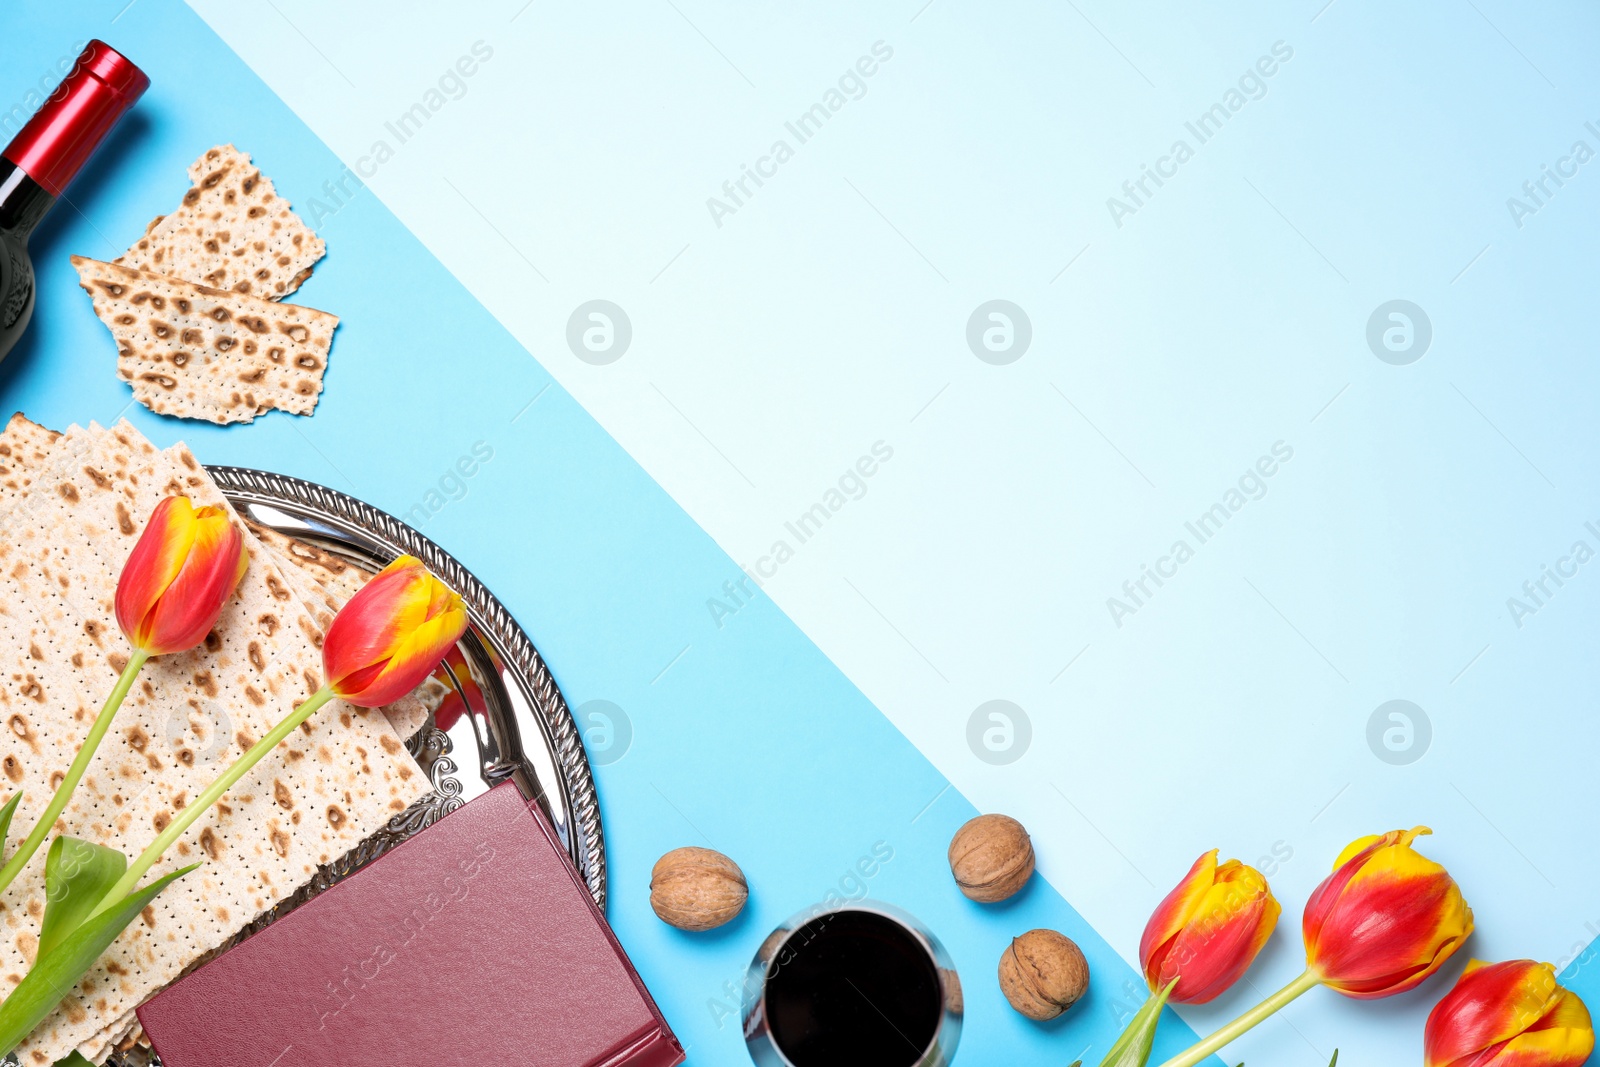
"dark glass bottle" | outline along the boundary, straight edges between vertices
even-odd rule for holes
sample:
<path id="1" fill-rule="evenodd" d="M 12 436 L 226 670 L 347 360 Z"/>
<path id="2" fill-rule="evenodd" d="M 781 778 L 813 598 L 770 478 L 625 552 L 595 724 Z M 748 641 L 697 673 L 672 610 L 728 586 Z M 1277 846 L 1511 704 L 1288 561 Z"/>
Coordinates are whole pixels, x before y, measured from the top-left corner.
<path id="1" fill-rule="evenodd" d="M 127 111 L 147 88 L 150 80 L 140 69 L 102 41 L 90 41 L 69 74 L 0 155 L 0 360 L 12 349 L 30 321 L 35 300 L 33 269 L 28 251 L 28 237 L 123 113 Z"/>

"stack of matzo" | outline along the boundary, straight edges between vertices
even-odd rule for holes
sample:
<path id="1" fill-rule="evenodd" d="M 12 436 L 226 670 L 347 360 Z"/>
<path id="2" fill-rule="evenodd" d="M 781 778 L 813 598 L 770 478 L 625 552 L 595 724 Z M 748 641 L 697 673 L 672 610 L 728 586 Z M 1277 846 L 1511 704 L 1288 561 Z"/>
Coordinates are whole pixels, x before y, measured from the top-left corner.
<path id="1" fill-rule="evenodd" d="M 299 287 L 325 252 L 324 243 L 311 232 L 246 156 L 230 145 L 210 149 L 188 169 L 193 185 L 174 213 L 154 219 L 143 238 L 112 264 L 73 256 L 83 286 L 93 298 L 96 312 L 118 342 L 118 374 L 131 385 L 135 399 L 156 413 L 223 423 L 248 422 L 271 408 L 309 416 L 317 404 L 337 316 L 307 308 L 275 303 Z"/>
<path id="2" fill-rule="evenodd" d="M 119 570 L 159 499 L 182 492 L 201 505 L 226 503 L 199 464 L 183 446 L 161 453 L 126 424 L 54 434 L 16 419 L 0 440 L 0 715 L 0 790 L 24 793 L 6 848 L 15 849 L 52 793 L 126 660 L 127 643 L 115 625 L 112 600 Z M 268 757 L 180 840 L 151 876 L 200 860 L 203 866 L 167 889 L 17 1052 L 24 1067 L 45 1067 L 76 1049 L 97 1063 L 136 1028 L 135 1007 L 207 953 L 424 794 L 428 784 L 386 716 L 332 702 Z M 250 566 L 214 631 L 198 650 L 151 660 L 117 718 L 57 829 L 137 855 L 167 821 L 270 727 L 321 684 L 319 645 L 328 604 L 303 600 L 301 590 L 320 589 L 303 570 L 279 562 L 247 531 Z M 34 958 L 44 901 L 42 852 L 0 899 L 0 995 L 14 988 Z"/>

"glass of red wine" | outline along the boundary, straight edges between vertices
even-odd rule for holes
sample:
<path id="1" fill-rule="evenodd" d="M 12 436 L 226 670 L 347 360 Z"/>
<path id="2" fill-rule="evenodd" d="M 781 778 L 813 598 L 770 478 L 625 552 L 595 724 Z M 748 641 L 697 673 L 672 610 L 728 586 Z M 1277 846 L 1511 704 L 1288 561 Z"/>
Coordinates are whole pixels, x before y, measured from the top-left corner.
<path id="1" fill-rule="evenodd" d="M 943 946 L 921 923 L 900 908 L 865 900 L 805 910 L 777 928 L 761 945 L 747 973 L 743 1018 L 746 1043 L 758 1067 L 947 1067 L 953 1059 L 961 1028 L 963 1004 L 959 979 Z"/>

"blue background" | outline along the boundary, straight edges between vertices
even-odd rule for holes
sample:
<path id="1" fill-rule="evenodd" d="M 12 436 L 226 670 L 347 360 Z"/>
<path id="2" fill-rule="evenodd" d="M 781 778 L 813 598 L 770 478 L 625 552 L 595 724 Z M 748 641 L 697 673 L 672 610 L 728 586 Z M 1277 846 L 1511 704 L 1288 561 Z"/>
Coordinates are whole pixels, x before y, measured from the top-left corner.
<path id="1" fill-rule="evenodd" d="M 52 427 L 127 417 L 159 446 L 185 439 L 205 462 L 266 468 L 328 484 L 401 516 L 425 501 L 476 442 L 488 444 L 494 457 L 419 528 L 457 556 L 499 595 L 535 639 L 570 702 L 614 701 L 632 721 L 628 751 L 596 753 L 612 886 L 610 920 L 696 1065 L 747 1063 L 732 996 L 758 943 L 779 920 L 850 885 L 849 872 L 882 841 L 894 855 L 867 883 L 871 896 L 903 906 L 931 925 L 953 956 L 967 996 L 961 1062 L 1096 1063 L 1141 982 L 1064 900 L 1038 877 L 1019 898 L 995 908 L 969 904 L 953 887 L 944 855 L 951 833 L 976 812 L 796 628 L 764 598 L 739 613 L 739 624 L 707 637 L 704 597 L 737 568 L 371 194 L 358 196 L 320 228 L 331 250 L 295 300 L 342 315 L 322 401 L 311 420 L 271 414 L 248 427 L 227 429 L 151 416 L 114 376 L 114 349 L 66 259 L 71 254 L 113 259 L 184 192 L 186 166 L 208 146 L 233 141 L 294 200 L 342 165 L 185 6 L 175 0 L 76 4 L 31 0 L 8 8 L 0 41 L 0 114 L 27 96 L 85 36 L 102 36 L 137 59 L 153 86 L 34 237 L 40 301 L 31 331 L 0 368 L 0 402 Z M 687 844 L 713 846 L 738 860 L 752 884 L 751 904 L 735 923 L 711 934 L 685 935 L 658 922 L 647 905 L 650 866 L 664 850 Z M 1088 998 L 1055 1024 L 1033 1025 L 1004 1004 L 993 973 L 1010 937 L 1036 926 L 1060 929 L 1082 945 L 1096 977 Z M 1176 1018 L 1164 1028 L 1156 1059 L 1193 1039 Z"/>

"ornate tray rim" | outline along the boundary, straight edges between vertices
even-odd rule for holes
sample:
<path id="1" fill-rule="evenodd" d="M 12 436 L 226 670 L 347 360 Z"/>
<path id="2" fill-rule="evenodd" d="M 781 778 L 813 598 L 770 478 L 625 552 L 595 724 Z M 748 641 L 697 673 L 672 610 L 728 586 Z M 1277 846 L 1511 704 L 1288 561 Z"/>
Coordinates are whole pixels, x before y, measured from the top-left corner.
<path id="1" fill-rule="evenodd" d="M 410 553 L 423 561 L 432 572 L 463 597 L 475 628 L 492 641 L 539 719 L 547 746 L 557 768 L 562 796 L 576 830 L 567 844 L 571 858 L 603 913 L 606 907 L 607 877 L 603 830 L 595 782 L 575 718 L 541 655 L 517 620 L 473 573 L 430 538 L 385 512 L 347 494 L 296 477 L 244 467 L 209 465 L 205 468 L 231 502 L 239 500 L 292 510 L 303 510 L 334 525 L 349 525 L 397 555 Z"/>

